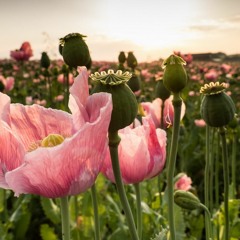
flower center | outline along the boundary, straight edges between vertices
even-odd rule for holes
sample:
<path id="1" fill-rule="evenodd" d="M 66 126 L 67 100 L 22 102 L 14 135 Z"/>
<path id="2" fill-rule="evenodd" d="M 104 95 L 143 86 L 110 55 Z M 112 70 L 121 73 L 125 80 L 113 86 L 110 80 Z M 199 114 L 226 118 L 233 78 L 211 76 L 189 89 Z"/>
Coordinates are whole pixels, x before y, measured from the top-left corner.
<path id="1" fill-rule="evenodd" d="M 49 134 L 48 136 L 44 138 L 41 142 L 41 146 L 44 147 L 52 147 L 56 146 L 60 144 L 64 141 L 64 137 L 58 134 Z"/>

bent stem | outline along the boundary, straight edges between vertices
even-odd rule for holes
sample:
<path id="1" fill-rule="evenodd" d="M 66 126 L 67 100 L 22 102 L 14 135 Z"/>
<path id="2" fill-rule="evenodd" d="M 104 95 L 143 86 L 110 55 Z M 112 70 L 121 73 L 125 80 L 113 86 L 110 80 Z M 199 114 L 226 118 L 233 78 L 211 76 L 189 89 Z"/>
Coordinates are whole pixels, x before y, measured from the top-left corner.
<path id="1" fill-rule="evenodd" d="M 206 221 L 206 226 L 209 230 L 209 235 L 207 239 L 211 240 L 212 239 L 213 239 L 211 228 L 211 215 L 209 210 L 204 204 L 200 204 L 200 207 L 205 211 Z"/>
<path id="2" fill-rule="evenodd" d="M 137 229 L 138 235 L 140 240 L 142 239 L 142 216 L 141 199 L 141 194 L 140 183 L 135 183 L 137 184 L 134 184 L 136 194 L 137 210 Z"/>
<path id="3" fill-rule="evenodd" d="M 62 229 L 62 240 L 70 240 L 70 226 L 69 211 L 68 200 L 68 196 L 60 198 L 61 209 L 61 213 Z"/>
<path id="4" fill-rule="evenodd" d="M 222 148 L 223 162 L 223 166 L 224 184 L 224 207 L 225 225 L 225 230 L 224 232 L 225 240 L 229 240 L 229 210 L 228 205 L 229 187 L 229 176 L 228 161 L 227 150 L 226 135 L 226 131 L 224 127 L 222 127 L 218 130 L 220 130 L 220 134 L 222 143 Z"/>
<path id="5" fill-rule="evenodd" d="M 119 136 L 117 131 L 113 131 L 115 132 L 109 132 L 109 146 L 112 164 L 113 171 L 115 179 L 115 181 L 119 196 L 121 202 L 126 218 L 130 232 L 131 238 L 134 240 L 139 240 L 134 221 L 132 212 L 127 198 L 122 180 L 122 179 L 119 162 L 118 153 L 118 146 L 121 140 Z"/>
<path id="6" fill-rule="evenodd" d="M 100 224 L 99 219 L 98 208 L 97 197 L 95 184 L 93 184 L 93 186 L 91 188 L 92 204 L 93 205 L 94 217 L 95 233 L 95 240 L 100 240 Z"/>
<path id="7" fill-rule="evenodd" d="M 174 217 L 174 195 L 173 197 L 174 189 L 174 180 L 173 182 L 175 166 L 178 147 L 178 140 L 179 136 L 180 122 L 181 110 L 182 100 L 178 92 L 177 94 L 173 94 L 173 98 L 172 102 L 174 107 L 174 111 L 173 130 L 171 144 L 168 163 L 167 170 L 167 175 L 168 195 L 168 217 L 170 230 L 171 240 L 175 240 L 176 239 Z"/>

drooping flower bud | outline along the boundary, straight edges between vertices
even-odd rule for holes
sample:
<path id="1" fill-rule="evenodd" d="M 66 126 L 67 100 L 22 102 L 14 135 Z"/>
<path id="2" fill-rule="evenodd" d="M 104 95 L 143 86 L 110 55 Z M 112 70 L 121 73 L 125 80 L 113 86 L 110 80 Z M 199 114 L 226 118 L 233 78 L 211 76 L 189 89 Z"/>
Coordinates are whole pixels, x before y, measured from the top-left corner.
<path id="1" fill-rule="evenodd" d="M 40 63 L 42 68 L 48 69 L 50 65 L 50 59 L 47 53 L 46 52 L 42 52 Z"/>
<path id="2" fill-rule="evenodd" d="M 176 190 L 174 193 L 174 202 L 179 206 L 182 208 L 190 210 L 193 210 L 198 208 L 201 207 L 201 203 L 199 199 L 192 193 L 188 191 L 182 190 Z"/>
<path id="3" fill-rule="evenodd" d="M 156 98 L 160 98 L 163 102 L 164 101 L 170 97 L 171 93 L 164 85 L 163 82 L 162 78 L 161 80 L 158 80 L 156 86 L 155 90 L 155 94 Z"/>
<path id="4" fill-rule="evenodd" d="M 96 84 L 94 88 L 92 93 L 103 92 L 111 93 L 112 97 L 113 107 L 109 128 L 109 132 L 114 132 L 127 126 L 131 124 L 134 120 L 137 114 L 138 108 L 138 104 L 135 96 L 131 89 L 130 89 L 126 83 L 131 78 L 132 74 L 127 71 L 123 73 L 120 69 L 116 73 L 112 70 L 108 70 L 107 74 L 105 71 L 100 73 L 96 72 L 95 74 L 91 74 L 90 77 L 93 81 L 96 81 Z"/>
<path id="5" fill-rule="evenodd" d="M 129 52 L 127 58 L 127 66 L 133 69 L 134 70 L 138 63 L 137 64 L 137 60 L 133 53 L 134 52 Z"/>
<path id="6" fill-rule="evenodd" d="M 170 55 L 166 60 L 165 59 L 162 65 L 162 68 L 164 68 L 163 81 L 163 83 L 168 90 L 174 93 L 179 93 L 187 84 L 187 79 L 188 79 L 186 71 L 184 67 L 182 66 L 186 64 L 186 63 L 182 58 L 178 56 L 173 54 L 174 55 Z"/>
<path id="7" fill-rule="evenodd" d="M 60 42 L 61 48 L 59 45 L 59 52 L 61 53 L 66 64 L 70 66 L 70 67 L 77 68 L 77 66 L 86 66 L 90 64 L 91 59 L 88 47 L 83 38 L 87 36 L 82 35 L 78 33 L 71 33 L 62 38 L 60 38 Z"/>
<path id="8" fill-rule="evenodd" d="M 230 96 L 225 93 L 226 85 L 225 83 L 214 82 L 210 82 L 212 83 L 206 84 L 200 89 L 200 93 L 204 94 L 204 96 L 201 103 L 201 115 L 204 120 L 209 126 L 214 127 L 222 127 L 227 125 L 234 117 L 236 111 L 234 103 Z"/>

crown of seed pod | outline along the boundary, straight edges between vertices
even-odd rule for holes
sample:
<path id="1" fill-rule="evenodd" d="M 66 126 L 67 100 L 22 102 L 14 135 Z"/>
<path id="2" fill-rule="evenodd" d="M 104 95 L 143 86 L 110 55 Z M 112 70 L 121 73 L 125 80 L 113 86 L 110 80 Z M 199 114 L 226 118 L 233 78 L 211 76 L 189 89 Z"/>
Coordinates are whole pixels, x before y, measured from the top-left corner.
<path id="1" fill-rule="evenodd" d="M 186 65 L 186 63 L 182 58 L 178 56 L 173 54 L 174 55 L 170 55 L 166 60 L 165 59 L 162 65 L 162 68 L 164 68 L 163 81 L 163 83 L 168 90 L 174 93 L 179 93 L 187 84 L 187 79 L 188 79 L 186 71 L 183 65 Z"/>
<path id="2" fill-rule="evenodd" d="M 48 69 L 50 65 L 50 59 L 47 53 L 46 52 L 42 52 L 40 63 L 41 67 L 44 68 Z"/>
<path id="3" fill-rule="evenodd" d="M 192 193 L 188 191 L 180 190 L 176 190 L 174 193 L 174 202 L 179 206 L 182 208 L 190 210 L 193 210 L 198 208 L 201 207 L 201 203 L 199 199 Z"/>
<path id="4" fill-rule="evenodd" d="M 200 89 L 200 93 L 204 94 L 201 104 L 201 115 L 204 120 L 209 126 L 214 127 L 221 127 L 225 126 L 234 118 L 235 112 L 236 111 L 234 103 L 230 96 L 225 93 L 226 85 L 225 83 L 214 82 L 210 82 L 212 83 L 206 84 Z"/>
<path id="5" fill-rule="evenodd" d="M 135 67 L 136 67 L 138 63 L 137 64 L 137 60 L 133 53 L 134 52 L 129 52 L 127 58 L 127 66 L 133 69 L 135 69 Z"/>
<path id="6" fill-rule="evenodd" d="M 86 66 L 90 64 L 91 59 L 88 47 L 83 38 L 87 36 L 82 35 L 78 33 L 71 33 L 60 39 L 59 51 L 63 57 L 64 60 L 66 64 L 70 66 L 70 67 L 77 68 L 77 66 Z"/>
<path id="7" fill-rule="evenodd" d="M 109 132 L 114 132 L 127 126 L 131 124 L 134 120 L 137 114 L 138 106 L 136 98 L 134 94 L 131 90 L 126 83 L 131 78 L 132 74 L 127 71 L 123 73 L 120 69 L 116 73 L 112 70 L 108 70 L 107 74 L 105 71 L 100 73 L 96 72 L 96 73 L 90 75 L 91 79 L 96 82 L 94 87 L 92 93 L 103 92 L 111 93 L 112 97 L 113 107 L 109 128 Z"/>
<path id="8" fill-rule="evenodd" d="M 164 101 L 170 97 L 171 93 L 168 89 L 164 86 L 163 81 L 161 78 L 159 81 L 158 79 L 155 90 L 155 94 L 156 98 L 160 98 L 163 102 Z"/>

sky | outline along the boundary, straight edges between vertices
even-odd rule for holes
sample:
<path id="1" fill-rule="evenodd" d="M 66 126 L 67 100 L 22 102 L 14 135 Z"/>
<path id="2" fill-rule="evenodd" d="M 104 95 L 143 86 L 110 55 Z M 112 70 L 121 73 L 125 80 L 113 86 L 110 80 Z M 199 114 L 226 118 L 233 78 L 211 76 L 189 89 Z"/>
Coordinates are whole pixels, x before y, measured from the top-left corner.
<path id="1" fill-rule="evenodd" d="M 139 62 L 156 60 L 167 57 L 175 51 L 180 51 L 184 53 L 215 52 L 221 51 L 230 54 L 240 53 L 240 0 L 119 0 L 4 0 L 0 0 L 0 59 L 10 58 L 10 50 L 19 49 L 23 41 L 29 41 L 32 47 L 34 55 L 31 59 L 40 59 L 43 51 L 47 52 L 51 59 L 62 58 L 58 51 L 59 39 L 70 33 L 77 32 L 87 36 L 85 40 L 89 48 L 92 59 L 96 61 L 117 61 L 120 51 L 128 52 L 132 50 Z"/>

